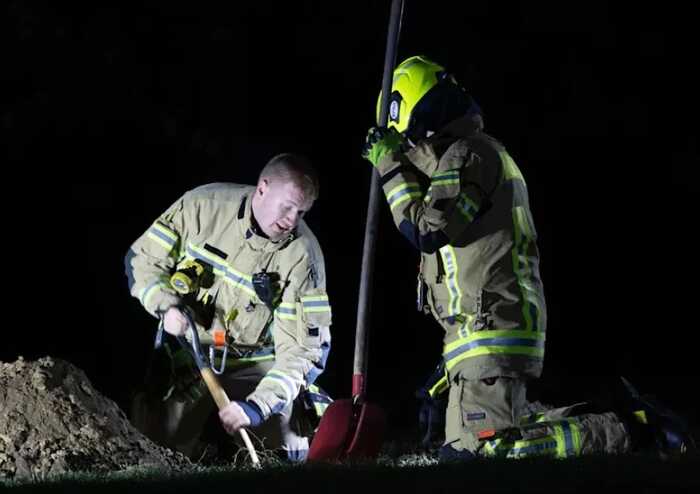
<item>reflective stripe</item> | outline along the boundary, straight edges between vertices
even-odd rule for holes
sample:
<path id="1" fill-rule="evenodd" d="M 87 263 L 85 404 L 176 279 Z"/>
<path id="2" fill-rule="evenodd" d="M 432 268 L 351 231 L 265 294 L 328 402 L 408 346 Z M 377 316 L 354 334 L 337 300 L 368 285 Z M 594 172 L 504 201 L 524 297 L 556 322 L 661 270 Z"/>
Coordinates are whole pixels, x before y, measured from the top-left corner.
<path id="1" fill-rule="evenodd" d="M 419 184 L 415 182 L 409 182 L 407 183 L 403 183 L 390 190 L 386 195 L 391 211 L 400 204 L 411 199 L 419 198 L 423 195 Z"/>
<path id="2" fill-rule="evenodd" d="M 557 455 L 560 458 L 566 458 L 580 455 L 581 446 L 580 441 L 580 432 L 576 423 L 570 419 L 566 419 L 553 424 L 555 432 L 555 436 L 558 440 Z"/>
<path id="3" fill-rule="evenodd" d="M 581 449 L 581 442 L 580 431 L 574 419 L 567 419 L 549 423 L 543 422 L 553 430 L 553 434 L 535 439 L 525 439 L 512 442 L 505 442 L 501 438 L 489 441 L 484 444 L 484 452 L 489 456 L 495 456 L 513 458 L 520 458 L 530 456 L 550 455 L 559 458 L 568 458 L 580 455 Z"/>
<path id="4" fill-rule="evenodd" d="M 557 450 L 557 440 L 551 436 L 546 436 L 546 437 L 533 440 L 516 441 L 509 450 L 506 456 L 510 458 L 525 457 L 527 456 L 555 454 Z"/>
<path id="5" fill-rule="evenodd" d="M 254 363 L 272 360 L 275 360 L 276 357 L 274 353 L 266 355 L 232 359 L 227 360 L 227 367 L 234 367 L 248 365 Z M 216 357 L 215 360 L 217 363 L 217 365 L 220 365 L 221 359 L 220 357 Z"/>
<path id="6" fill-rule="evenodd" d="M 168 284 L 162 280 L 159 280 L 155 282 L 142 289 L 140 294 L 139 299 L 144 307 L 148 307 L 152 296 L 160 290 L 156 289 L 168 288 Z"/>
<path id="7" fill-rule="evenodd" d="M 196 259 L 202 260 L 211 265 L 216 275 L 222 276 L 224 280 L 233 286 L 242 290 L 253 297 L 257 297 L 252 284 L 252 277 L 236 270 L 221 258 L 203 249 L 201 249 L 191 244 L 188 244 L 187 251 L 187 256 Z"/>
<path id="8" fill-rule="evenodd" d="M 169 251 L 175 247 L 179 239 L 179 235 L 161 224 L 156 222 L 148 229 L 147 234 L 148 237 Z"/>
<path id="9" fill-rule="evenodd" d="M 544 413 L 534 413 L 529 415 L 524 416 L 519 419 L 519 423 L 522 427 L 522 425 L 528 425 L 541 422 L 544 422 L 548 420 Z"/>
<path id="10" fill-rule="evenodd" d="M 458 270 L 457 257 L 454 248 L 449 244 L 439 249 L 439 251 L 444 263 L 446 272 L 446 280 L 449 293 L 448 316 L 455 316 L 461 313 L 461 302 L 462 294 L 458 280 Z"/>
<path id="11" fill-rule="evenodd" d="M 443 393 L 449 386 L 449 381 L 446 375 L 438 380 L 428 391 L 428 394 L 433 398 Z"/>
<path id="12" fill-rule="evenodd" d="M 470 222 L 474 221 L 474 216 L 480 207 L 465 194 L 461 193 L 459 198 L 457 202 L 457 207 L 460 213 Z"/>
<path id="13" fill-rule="evenodd" d="M 477 317 L 473 314 L 463 314 L 466 316 L 459 329 L 458 332 L 460 338 L 467 338 L 470 333 L 470 329 L 472 326 L 473 322 Z"/>
<path id="14" fill-rule="evenodd" d="M 514 237 L 514 246 L 512 250 L 513 270 L 516 275 L 522 298 L 522 311 L 525 324 L 525 329 L 528 331 L 539 329 L 539 324 L 533 325 L 535 321 L 539 321 L 539 309 L 536 305 L 532 304 L 530 294 L 535 292 L 531 281 L 532 273 L 532 268 L 529 261 L 528 248 L 531 240 L 534 236 L 534 232 L 530 229 L 530 225 L 526 216 L 526 212 L 522 206 L 518 206 L 513 209 Z"/>
<path id="15" fill-rule="evenodd" d="M 277 370 L 270 370 L 260 382 L 267 380 L 277 384 L 284 392 L 287 404 L 294 399 L 298 389 L 294 380 L 286 374 Z"/>
<path id="16" fill-rule="evenodd" d="M 276 309 L 275 312 L 277 316 L 281 319 L 290 320 L 296 320 L 297 318 L 296 304 L 292 303 L 286 303 L 282 302 Z"/>
<path id="17" fill-rule="evenodd" d="M 323 415 L 328 407 L 333 401 L 322 389 L 317 386 L 312 384 L 310 385 L 306 394 L 309 400 L 313 406 L 316 413 L 319 418 Z"/>
<path id="18" fill-rule="evenodd" d="M 521 172 L 510 155 L 504 150 L 498 151 L 498 153 L 501 160 L 503 172 L 503 180 L 510 180 L 515 179 L 524 180 Z"/>
<path id="19" fill-rule="evenodd" d="M 328 397 L 320 394 L 309 392 L 308 396 L 314 407 L 315 412 L 319 418 L 323 415 L 328 407 L 333 401 Z"/>
<path id="20" fill-rule="evenodd" d="M 460 170 L 451 170 L 443 173 L 435 174 L 431 177 L 431 186 L 435 186 L 460 185 Z"/>
<path id="21" fill-rule="evenodd" d="M 455 365 L 465 359 L 484 355 L 495 354 L 522 355 L 537 358 L 543 358 L 544 354 L 545 337 L 544 333 L 528 332 L 520 330 L 488 330 L 474 333 L 465 338 L 461 338 L 445 346 L 443 356 L 447 369 L 451 370 Z"/>
<path id="22" fill-rule="evenodd" d="M 327 295 L 320 295 L 318 296 L 311 296 L 301 297 L 300 299 L 305 313 L 330 312 L 331 309 L 329 303 Z"/>
<path id="23" fill-rule="evenodd" d="M 557 448 L 557 442 L 555 438 L 551 436 L 547 436 L 533 440 L 521 440 L 513 442 L 506 442 L 500 438 L 484 442 L 484 452 L 486 456 L 491 456 L 511 458 L 520 458 L 530 456 L 555 455 Z"/>

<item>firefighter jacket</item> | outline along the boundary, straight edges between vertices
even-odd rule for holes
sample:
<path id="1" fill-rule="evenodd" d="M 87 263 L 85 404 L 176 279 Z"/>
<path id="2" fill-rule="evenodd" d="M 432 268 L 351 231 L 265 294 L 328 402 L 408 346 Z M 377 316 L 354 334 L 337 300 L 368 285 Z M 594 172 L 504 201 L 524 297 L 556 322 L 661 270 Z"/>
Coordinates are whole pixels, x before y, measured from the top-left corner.
<path id="1" fill-rule="evenodd" d="M 125 261 L 131 292 L 149 313 L 157 317 L 171 306 L 183 304 L 194 310 L 201 340 L 211 342 L 210 330 L 224 329 L 230 356 L 244 360 L 275 359 L 275 364 L 247 399 L 257 405 L 265 418 L 279 411 L 296 398 L 301 388 L 307 388 L 324 369 L 330 346 L 331 309 L 326 291 L 324 259 L 316 238 L 303 220 L 288 238 L 275 243 L 258 234 L 250 203 L 255 187 L 235 184 L 210 184 L 188 192 L 171 206 L 131 247 Z M 201 285 L 195 294 L 182 296 L 171 287 L 170 278 L 173 273 L 195 261 L 206 266 L 211 275 L 209 281 Z M 273 278 L 277 296 L 274 304 L 266 305 L 256 292 L 253 282 L 256 273 L 265 273 Z"/>
<path id="2" fill-rule="evenodd" d="M 422 254 L 419 278 L 419 310 L 429 310 L 445 329 L 443 357 L 448 374 L 476 380 L 498 375 L 517 377 L 538 377 L 542 370 L 546 323 L 546 311 L 543 288 L 539 272 L 539 256 L 536 244 L 536 233 L 529 207 L 527 188 L 521 172 L 502 144 L 481 131 L 481 118 L 465 117 L 451 123 L 440 132 L 420 142 L 408 151 L 389 153 L 378 164 L 383 189 L 397 227 Z"/>

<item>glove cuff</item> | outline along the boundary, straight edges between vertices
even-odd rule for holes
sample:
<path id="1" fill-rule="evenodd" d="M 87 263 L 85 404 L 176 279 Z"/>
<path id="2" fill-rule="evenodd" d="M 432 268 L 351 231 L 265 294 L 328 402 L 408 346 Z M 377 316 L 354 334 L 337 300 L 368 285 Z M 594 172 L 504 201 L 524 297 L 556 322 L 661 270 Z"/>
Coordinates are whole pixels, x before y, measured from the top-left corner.
<path id="1" fill-rule="evenodd" d="M 247 401 L 235 401 L 243 410 L 250 420 L 250 426 L 253 427 L 260 425 L 263 421 L 263 417 L 262 412 L 258 406 L 255 403 Z"/>

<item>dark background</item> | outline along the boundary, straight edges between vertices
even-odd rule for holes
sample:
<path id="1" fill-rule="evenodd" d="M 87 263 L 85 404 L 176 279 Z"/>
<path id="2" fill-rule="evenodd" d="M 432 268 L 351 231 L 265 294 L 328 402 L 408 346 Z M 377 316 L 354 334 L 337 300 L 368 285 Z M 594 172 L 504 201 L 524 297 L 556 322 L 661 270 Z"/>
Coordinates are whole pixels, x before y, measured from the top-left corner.
<path id="1" fill-rule="evenodd" d="M 145 1 L 128 8 L 120 2 L 4 2 L 2 93 L 3 206 L 5 225 L 5 322 L 0 341 L 0 361 L 49 356 L 67 359 L 83 369 L 98 388 L 127 410 L 130 396 L 142 381 L 156 324 L 128 294 L 122 259 L 131 243 L 185 190 L 214 181 L 253 183 L 261 167 L 277 152 L 292 151 L 309 154 L 321 171 L 322 195 L 307 219 L 325 251 L 328 288 L 334 312 L 333 347 L 327 371 L 319 381 L 334 397 L 349 397 L 360 269 L 371 166 L 358 156 L 368 127 L 372 125 L 382 71 L 390 2 L 261 2 L 257 4 Z M 610 7 L 604 2 L 459 2 L 407 0 L 398 59 L 422 53 L 447 66 L 483 107 L 487 132 L 503 141 L 526 176 L 538 234 L 549 319 L 545 373 L 532 394 L 556 404 L 591 397 L 619 374 L 692 414 L 697 414 L 697 209 L 698 146 L 695 17 L 672 2 Z M 417 256 L 395 228 L 383 202 L 376 260 L 369 376 L 369 397 L 386 408 L 394 425 L 409 427 L 416 411 L 413 393 L 439 359 L 441 334 L 436 322 L 414 311 Z"/>

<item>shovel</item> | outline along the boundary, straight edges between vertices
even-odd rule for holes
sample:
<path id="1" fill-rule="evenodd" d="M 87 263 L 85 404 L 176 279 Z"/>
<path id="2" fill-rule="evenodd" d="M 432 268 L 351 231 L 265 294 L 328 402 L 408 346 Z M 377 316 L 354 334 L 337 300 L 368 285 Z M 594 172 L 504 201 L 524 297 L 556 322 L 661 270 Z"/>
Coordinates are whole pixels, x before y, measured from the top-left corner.
<path id="1" fill-rule="evenodd" d="M 352 384 L 352 399 L 335 400 L 325 411 L 310 447 L 307 459 L 311 461 L 337 461 L 343 459 L 365 459 L 377 457 L 381 447 L 386 420 L 385 414 L 379 406 L 366 402 L 366 377 L 368 346 L 366 337 L 369 320 L 375 243 L 378 220 L 379 194 L 379 181 L 378 174 L 375 170 L 372 175 L 364 244 L 355 346 L 354 369 Z M 388 104 L 391 93 L 393 69 L 395 65 L 400 26 L 403 9 L 403 0 L 392 0 L 384 67 L 381 104 L 378 125 L 386 127 L 388 120 Z"/>
<path id="2" fill-rule="evenodd" d="M 183 313 L 187 319 L 191 338 L 191 343 L 183 336 L 178 336 L 177 339 L 180 344 L 191 356 L 195 362 L 206 385 L 219 410 L 227 406 L 231 402 L 213 371 L 207 358 L 202 351 L 200 342 L 195 323 L 189 311 L 183 309 Z M 239 432 L 248 451 L 254 466 L 259 467 L 259 459 L 252 443 L 245 429 L 241 428 Z M 156 338 L 156 349 L 161 345 L 164 329 L 161 321 Z"/>

